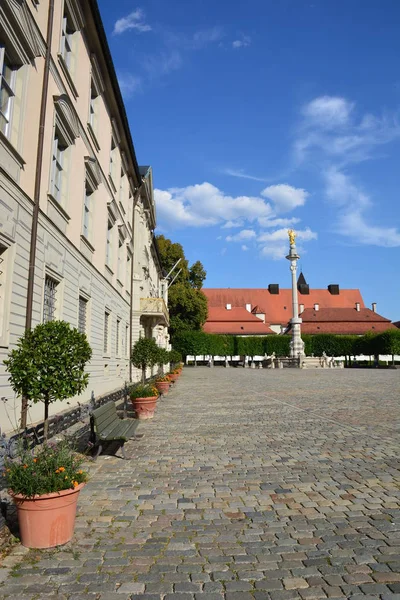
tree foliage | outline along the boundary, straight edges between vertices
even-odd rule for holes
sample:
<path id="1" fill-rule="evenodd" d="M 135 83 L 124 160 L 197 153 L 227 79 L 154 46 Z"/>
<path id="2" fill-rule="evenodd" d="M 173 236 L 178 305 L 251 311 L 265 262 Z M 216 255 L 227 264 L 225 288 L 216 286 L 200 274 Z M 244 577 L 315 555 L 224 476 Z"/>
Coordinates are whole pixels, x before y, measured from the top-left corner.
<path id="1" fill-rule="evenodd" d="M 51 321 L 46 323 L 37 325 L 33 330 L 26 331 L 23 337 L 17 342 L 17 348 L 11 351 L 8 358 L 4 363 L 10 375 L 9 380 L 14 391 L 35 403 L 42 401 L 45 405 L 44 416 L 44 434 L 47 439 L 48 425 L 48 408 L 50 403 L 69 398 L 81 393 L 88 386 L 89 376 L 84 370 L 86 363 L 91 359 L 92 351 L 85 334 L 81 333 L 64 321 Z"/>
<path id="2" fill-rule="evenodd" d="M 131 354 L 131 363 L 137 368 L 142 370 L 142 383 L 145 384 L 146 374 L 146 369 L 164 361 L 165 356 L 157 345 L 155 340 L 152 338 L 140 338 L 133 346 Z"/>
<path id="3" fill-rule="evenodd" d="M 230 356 L 235 355 L 259 356 L 275 354 L 277 356 L 289 356 L 291 335 L 245 336 L 234 336 L 210 334 L 196 331 L 182 331 L 174 337 L 173 343 L 174 347 L 181 352 L 183 356 L 194 355 Z M 305 343 L 305 355 L 321 356 L 324 352 L 329 356 L 342 356 L 349 357 L 361 354 L 368 355 L 389 355 L 400 354 L 400 330 L 389 330 L 379 334 L 368 333 L 363 336 L 326 334 L 306 335 L 302 336 Z"/>
<path id="4" fill-rule="evenodd" d="M 189 268 L 184 252 L 183 247 L 178 243 L 174 243 L 160 234 L 157 238 L 158 247 L 161 259 L 164 270 L 168 273 L 176 263 L 180 257 L 181 260 L 175 270 L 171 275 L 172 280 L 177 272 L 182 269 L 176 280 L 170 287 L 168 293 L 168 306 L 170 318 L 170 332 L 172 337 L 180 332 L 187 331 L 200 331 L 207 318 L 208 306 L 206 297 L 201 291 L 202 284 L 206 277 L 206 272 L 201 262 L 197 261 Z"/>

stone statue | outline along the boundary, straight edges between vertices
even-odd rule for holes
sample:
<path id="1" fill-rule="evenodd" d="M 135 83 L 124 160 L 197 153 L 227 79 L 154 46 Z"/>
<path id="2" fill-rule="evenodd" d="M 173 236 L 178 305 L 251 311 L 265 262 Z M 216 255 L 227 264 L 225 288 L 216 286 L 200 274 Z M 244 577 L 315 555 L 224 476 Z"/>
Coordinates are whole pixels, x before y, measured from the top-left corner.
<path id="1" fill-rule="evenodd" d="M 295 244 L 296 233 L 295 232 L 293 229 L 289 229 L 291 230 L 288 230 L 288 234 L 290 243 L 290 246 L 294 246 Z"/>

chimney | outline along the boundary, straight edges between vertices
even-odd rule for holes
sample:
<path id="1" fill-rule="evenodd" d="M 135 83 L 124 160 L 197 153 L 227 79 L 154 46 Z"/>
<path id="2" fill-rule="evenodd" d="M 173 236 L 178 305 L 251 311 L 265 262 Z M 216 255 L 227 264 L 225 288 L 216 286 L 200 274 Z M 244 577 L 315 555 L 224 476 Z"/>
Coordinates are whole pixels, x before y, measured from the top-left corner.
<path id="1" fill-rule="evenodd" d="M 359 312 L 360 312 L 360 303 L 358 302 L 356 302 L 355 307 L 356 307 L 356 311 Z"/>
<path id="2" fill-rule="evenodd" d="M 340 291 L 339 290 L 339 285 L 337 284 L 329 284 L 328 286 L 328 290 L 331 295 L 339 295 Z"/>
<path id="3" fill-rule="evenodd" d="M 304 304 L 300 304 L 299 307 L 299 314 L 301 314 L 304 310 Z"/>
<path id="4" fill-rule="evenodd" d="M 246 303 L 246 310 L 249 312 L 251 312 L 251 307 L 252 305 L 248 303 Z"/>
<path id="5" fill-rule="evenodd" d="M 375 314 L 376 312 L 376 302 L 373 302 L 372 305 L 372 310 Z"/>
<path id="6" fill-rule="evenodd" d="M 315 311 L 319 311 L 319 304 L 317 303 L 314 304 L 314 309 Z"/>
<path id="7" fill-rule="evenodd" d="M 231 304 L 226 304 L 226 310 L 231 310 L 232 307 Z"/>
<path id="8" fill-rule="evenodd" d="M 270 294 L 278 295 L 279 293 L 279 284 L 269 284 L 268 286 L 268 290 Z"/>

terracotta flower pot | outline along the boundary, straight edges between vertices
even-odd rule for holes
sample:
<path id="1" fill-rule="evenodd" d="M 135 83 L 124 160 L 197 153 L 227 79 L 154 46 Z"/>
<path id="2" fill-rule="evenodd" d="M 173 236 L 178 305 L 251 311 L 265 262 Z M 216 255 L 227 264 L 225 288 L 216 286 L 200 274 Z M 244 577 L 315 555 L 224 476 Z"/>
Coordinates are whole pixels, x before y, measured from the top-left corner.
<path id="1" fill-rule="evenodd" d="M 73 536 L 78 496 L 85 483 L 81 483 L 75 488 L 47 494 L 39 495 L 30 498 L 17 494 L 10 493 L 17 508 L 19 527 L 22 545 L 29 548 L 50 548 L 67 543 Z"/>
<path id="2" fill-rule="evenodd" d="M 168 376 L 171 382 L 175 383 L 179 377 L 179 374 L 178 374 L 172 373 L 174 374 L 169 374 Z"/>
<path id="3" fill-rule="evenodd" d="M 170 385 L 170 382 L 168 381 L 161 381 L 159 382 L 155 382 L 155 385 L 158 390 L 161 393 L 159 394 L 165 395 L 168 393 Z"/>
<path id="4" fill-rule="evenodd" d="M 136 417 L 141 420 L 153 418 L 158 398 L 158 396 L 153 396 L 155 397 L 151 397 L 139 398 L 131 399 L 133 407 L 136 413 Z"/>

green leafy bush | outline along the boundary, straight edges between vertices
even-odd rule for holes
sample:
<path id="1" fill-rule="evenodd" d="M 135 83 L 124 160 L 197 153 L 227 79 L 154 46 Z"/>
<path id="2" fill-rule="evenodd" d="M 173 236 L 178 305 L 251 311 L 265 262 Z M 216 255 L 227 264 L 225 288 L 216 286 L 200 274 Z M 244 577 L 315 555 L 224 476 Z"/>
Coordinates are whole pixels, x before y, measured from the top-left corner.
<path id="1" fill-rule="evenodd" d="M 74 488 L 88 479 L 88 473 L 81 468 L 84 457 L 74 452 L 67 441 L 62 441 L 57 444 L 45 443 L 34 453 L 27 449 L 19 448 L 18 457 L 12 460 L 6 459 L 3 475 L 8 486 L 14 494 L 21 494 L 28 498 L 35 496 Z"/>
<path id="2" fill-rule="evenodd" d="M 88 386 L 89 376 L 85 371 L 85 365 L 91 359 L 92 351 L 85 334 L 81 333 L 64 321 L 53 321 L 38 325 L 32 330 L 27 330 L 17 343 L 17 348 L 11 351 L 8 358 L 4 363 L 10 375 L 9 380 L 14 391 L 35 403 L 44 401 L 44 436 L 47 440 L 48 430 L 48 412 L 50 403 L 69 398 L 81 393 Z"/>
<path id="3" fill-rule="evenodd" d="M 142 383 L 145 384 L 146 373 L 146 369 L 159 363 L 160 359 L 164 359 L 162 353 L 160 353 L 160 349 L 153 338 L 140 338 L 133 346 L 131 354 L 131 361 L 134 366 L 142 370 Z"/>
<path id="4" fill-rule="evenodd" d="M 131 389 L 130 394 L 131 399 L 142 398 L 154 397 L 160 395 L 157 389 L 154 385 L 150 384 L 141 384 L 136 386 Z"/>

